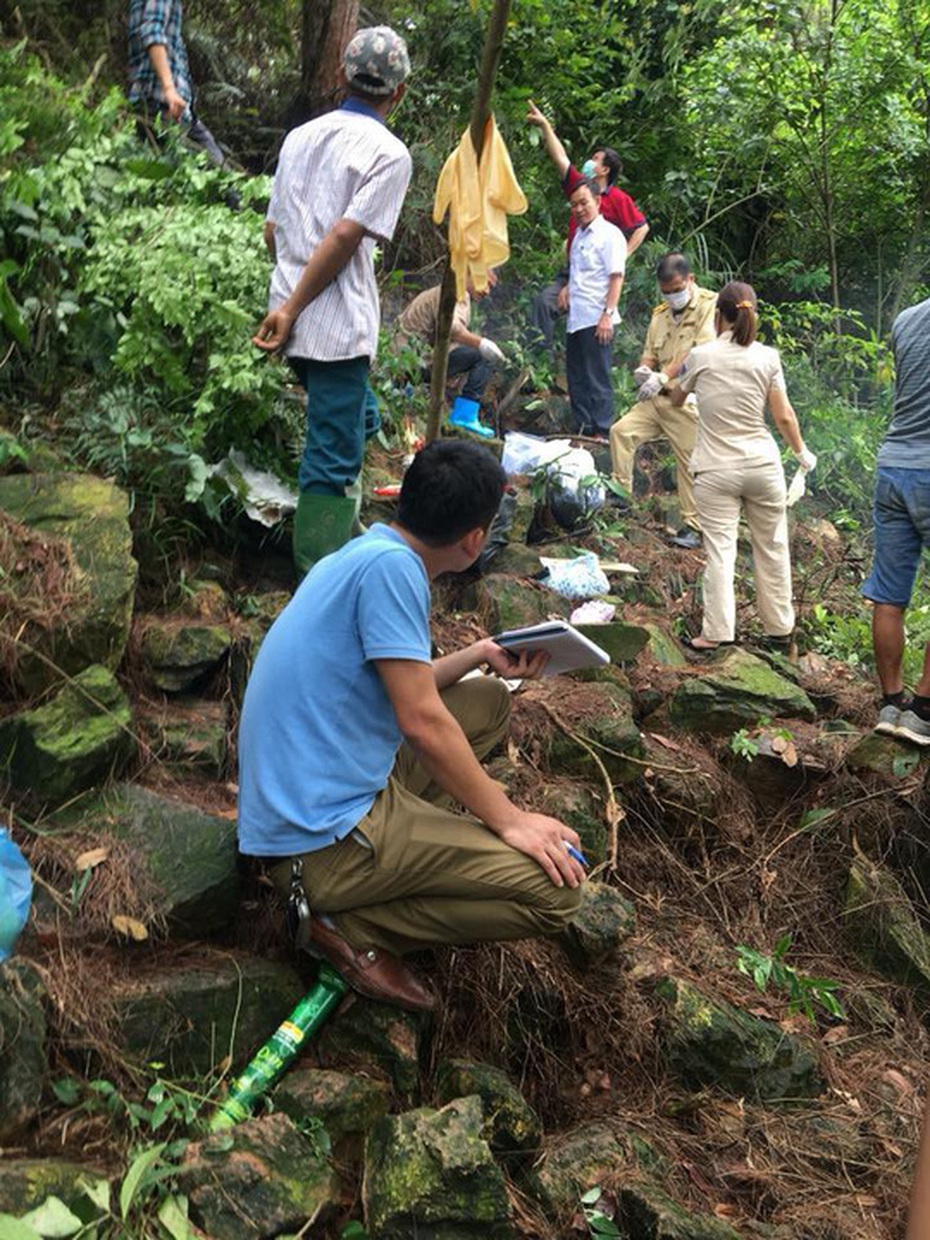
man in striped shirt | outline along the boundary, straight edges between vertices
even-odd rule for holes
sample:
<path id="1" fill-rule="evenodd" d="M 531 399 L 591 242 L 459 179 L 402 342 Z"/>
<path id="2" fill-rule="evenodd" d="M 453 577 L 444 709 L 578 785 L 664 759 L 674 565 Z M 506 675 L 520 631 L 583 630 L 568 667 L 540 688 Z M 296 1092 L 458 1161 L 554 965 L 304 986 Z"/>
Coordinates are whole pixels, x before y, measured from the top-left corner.
<path id="1" fill-rule="evenodd" d="M 362 468 L 367 410 L 370 427 L 377 407 L 367 380 L 377 346 L 380 311 L 373 257 L 376 243 L 392 237 L 412 172 L 409 151 L 386 127 L 386 118 L 403 96 L 410 65 L 404 40 L 385 26 L 359 30 L 346 48 L 344 70 L 349 95 L 341 107 L 290 132 L 282 147 L 265 224 L 265 241 L 275 261 L 267 314 L 253 340 L 265 352 L 285 351 L 307 393 L 307 438 L 299 472 L 300 495 L 294 522 L 294 561 L 299 575 L 350 538 L 356 514 L 356 501 L 345 493 L 356 481 Z"/>

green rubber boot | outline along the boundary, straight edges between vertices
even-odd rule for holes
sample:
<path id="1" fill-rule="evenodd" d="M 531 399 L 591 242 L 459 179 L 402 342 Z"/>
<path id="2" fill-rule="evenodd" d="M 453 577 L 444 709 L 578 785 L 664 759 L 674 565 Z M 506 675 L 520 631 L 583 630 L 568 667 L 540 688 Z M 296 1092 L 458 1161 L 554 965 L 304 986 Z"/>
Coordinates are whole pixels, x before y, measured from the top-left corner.
<path id="1" fill-rule="evenodd" d="M 344 496 L 300 492 L 293 523 L 293 557 L 298 579 L 302 579 L 317 561 L 344 545 L 352 536 L 356 509 L 355 500 Z"/>

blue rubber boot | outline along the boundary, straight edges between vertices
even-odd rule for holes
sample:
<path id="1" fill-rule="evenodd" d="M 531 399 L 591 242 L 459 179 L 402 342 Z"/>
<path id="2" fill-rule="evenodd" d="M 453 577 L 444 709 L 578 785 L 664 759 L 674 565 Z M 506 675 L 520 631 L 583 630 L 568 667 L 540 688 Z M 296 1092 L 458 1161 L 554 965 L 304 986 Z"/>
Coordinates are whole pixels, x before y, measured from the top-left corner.
<path id="1" fill-rule="evenodd" d="M 490 428 L 483 425 L 479 419 L 479 402 L 462 396 L 456 396 L 449 419 L 449 424 L 457 429 L 471 432 L 483 438 L 494 438 L 494 431 Z"/>

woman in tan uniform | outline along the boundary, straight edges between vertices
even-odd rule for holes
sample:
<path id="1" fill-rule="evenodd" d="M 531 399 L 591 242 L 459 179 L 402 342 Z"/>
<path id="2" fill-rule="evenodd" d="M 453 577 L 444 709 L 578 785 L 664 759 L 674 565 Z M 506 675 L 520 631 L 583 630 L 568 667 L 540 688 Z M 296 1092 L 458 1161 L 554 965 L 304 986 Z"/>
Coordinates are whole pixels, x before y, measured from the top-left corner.
<path id="1" fill-rule="evenodd" d="M 740 511 L 744 511 L 751 535 L 758 609 L 766 636 L 776 639 L 789 637 L 794 627 L 786 507 L 786 486 L 779 448 L 764 419 L 767 405 L 775 423 L 805 473 L 814 468 L 817 459 L 805 446 L 794 411 L 788 399 L 778 350 L 757 342 L 757 299 L 751 285 L 731 281 L 719 292 L 715 318 L 716 340 L 691 350 L 671 399 L 680 405 L 692 391 L 698 399 L 699 423 L 691 467 L 697 509 L 704 534 L 707 564 L 704 580 L 704 615 L 701 635 L 691 640 L 692 648 L 703 651 L 734 642 L 736 617 L 734 578 Z"/>

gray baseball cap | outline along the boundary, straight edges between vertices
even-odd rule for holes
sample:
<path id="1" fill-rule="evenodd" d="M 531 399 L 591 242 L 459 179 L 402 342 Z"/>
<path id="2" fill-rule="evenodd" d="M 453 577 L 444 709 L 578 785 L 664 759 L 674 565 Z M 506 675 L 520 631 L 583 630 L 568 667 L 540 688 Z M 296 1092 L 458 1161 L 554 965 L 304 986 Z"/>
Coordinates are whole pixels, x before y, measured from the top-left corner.
<path id="1" fill-rule="evenodd" d="M 408 77 L 410 70 L 409 54 L 404 39 L 387 25 L 359 29 L 347 46 L 344 59 L 346 79 L 350 84 L 371 95 L 389 95 Z"/>

